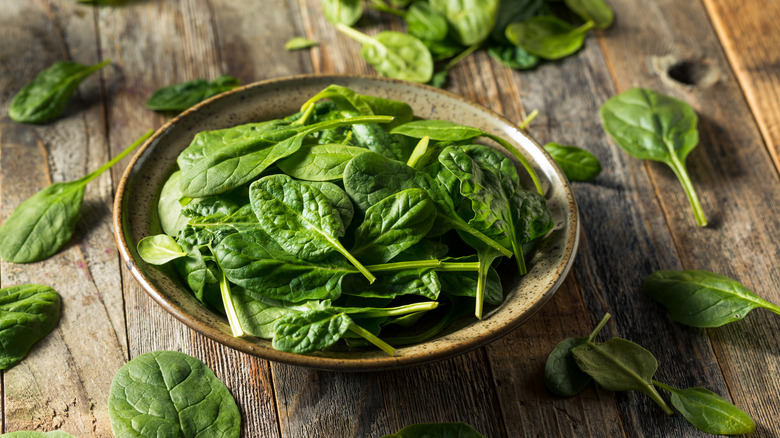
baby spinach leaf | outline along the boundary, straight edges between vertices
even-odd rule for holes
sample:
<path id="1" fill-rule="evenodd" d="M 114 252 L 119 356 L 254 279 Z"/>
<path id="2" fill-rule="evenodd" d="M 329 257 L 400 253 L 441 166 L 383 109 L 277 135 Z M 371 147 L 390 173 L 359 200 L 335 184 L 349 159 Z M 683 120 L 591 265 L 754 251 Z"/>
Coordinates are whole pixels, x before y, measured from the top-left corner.
<path id="1" fill-rule="evenodd" d="M 264 177 L 250 185 L 250 200 L 252 208 L 265 231 L 286 251 L 302 259 L 315 260 L 333 251 L 339 252 L 371 282 L 376 278 L 337 240 L 345 233 L 344 223 L 339 212 L 325 195 L 313 186 L 299 183 L 286 175 L 280 174 Z"/>
<path id="2" fill-rule="evenodd" d="M 221 93 L 235 88 L 240 85 L 240 80 L 227 75 L 222 75 L 212 81 L 208 81 L 204 79 L 200 79 L 189 81 L 160 88 L 153 93 L 145 103 L 146 107 L 155 111 L 174 112 L 180 112 L 189 108 L 202 101 Z"/>
<path id="3" fill-rule="evenodd" d="M 277 321 L 288 314 L 299 313 L 316 308 L 317 301 L 311 301 L 297 304 L 269 298 L 263 295 L 238 286 L 232 286 L 232 300 L 241 326 L 248 334 L 267 339 L 272 339 L 275 335 L 275 325 Z"/>
<path id="4" fill-rule="evenodd" d="M 8 109 L 9 116 L 17 122 L 30 123 L 43 123 L 51 120 L 59 116 L 66 104 L 83 80 L 99 69 L 109 64 L 110 59 L 94 65 L 84 65 L 68 61 L 58 61 L 48 68 L 42 71 L 28 84 L 21 89 L 14 97 Z"/>
<path id="5" fill-rule="evenodd" d="M 361 56 L 381 74 L 388 77 L 422 83 L 426 83 L 430 80 L 433 73 L 433 60 L 430 52 L 423 42 L 414 36 L 393 31 L 384 31 L 372 37 L 339 23 L 336 27 L 343 33 L 363 44 L 361 51 Z"/>
<path id="6" fill-rule="evenodd" d="M 455 142 L 468 140 L 480 137 L 487 137 L 499 144 L 509 152 L 516 157 L 526 170 L 533 181 L 537 191 L 541 194 L 544 194 L 538 176 L 533 168 L 523 154 L 508 142 L 500 137 L 472 127 L 461 125 L 448 121 L 431 119 L 414 121 L 398 126 L 390 131 L 394 134 L 399 134 L 419 139 L 428 136 L 430 140 Z"/>
<path id="7" fill-rule="evenodd" d="M 496 21 L 491 33 L 492 39 L 502 44 L 508 43 L 505 33 L 506 27 L 512 23 L 524 21 L 534 16 L 539 15 L 545 12 L 545 0 L 500 0 Z"/>
<path id="8" fill-rule="evenodd" d="M 158 202 L 158 215 L 163 232 L 169 235 L 174 236 L 187 225 L 188 220 L 182 211 L 182 206 L 180 202 L 183 196 L 179 187 L 181 176 L 181 171 L 176 170 L 168 179 L 163 186 L 160 193 L 160 198 Z"/>
<path id="9" fill-rule="evenodd" d="M 43 260 L 55 254 L 72 236 L 79 213 L 86 185 L 123 158 L 146 140 L 154 131 L 149 131 L 118 155 L 95 171 L 75 181 L 51 184 L 18 205 L 0 227 L 0 257 L 7 261 L 15 263 L 28 263 Z"/>
<path id="10" fill-rule="evenodd" d="M 605 29 L 611 26 L 614 20 L 614 13 L 608 4 L 603 0 L 564 0 L 565 4 L 585 21 L 593 21 L 596 29 Z"/>
<path id="11" fill-rule="evenodd" d="M 36 342 L 44 337 L 53 330 L 59 320 L 61 303 L 60 296 L 51 287 L 33 284 L 0 288 L 0 370 L 11 368 L 22 360 Z"/>
<path id="12" fill-rule="evenodd" d="M 503 289 L 499 275 L 492 265 L 492 259 L 488 263 L 487 259 L 484 264 L 480 264 L 476 277 L 472 271 L 456 271 L 445 268 L 436 268 L 436 273 L 440 282 L 442 292 L 449 296 L 453 296 L 477 298 L 479 294 L 483 296 L 483 301 L 495 306 L 500 305 L 503 301 Z M 479 261 L 479 257 L 474 255 L 455 258 L 446 258 L 442 263 L 450 263 Z M 488 266 L 487 273 L 484 278 L 484 287 L 479 281 L 482 276 L 482 266 Z M 481 290 L 485 291 L 480 293 Z"/>
<path id="13" fill-rule="evenodd" d="M 351 251 L 352 254 L 368 263 L 384 263 L 418 242 L 430 231 L 436 217 L 436 207 L 426 192 L 420 189 L 407 189 L 393 194 L 368 208 L 363 221 L 355 231 L 355 244 Z"/>
<path id="14" fill-rule="evenodd" d="M 186 354 L 174 351 L 157 351 L 140 355 L 127 363 L 117 372 L 111 385 L 108 402 L 109 416 L 114 434 L 117 438 L 134 437 L 188 437 L 205 436 L 225 438 L 241 436 L 241 417 L 234 399 L 226 387 L 203 362 Z"/>
<path id="15" fill-rule="evenodd" d="M 563 145 L 556 143 L 547 143 L 544 148 L 561 168 L 563 172 L 570 181 L 588 181 L 598 176 L 601 171 L 601 165 L 598 159 L 591 153 L 579 147 L 571 145 Z"/>
<path id="16" fill-rule="evenodd" d="M 465 423 L 421 423 L 404 427 L 404 428 L 395 434 L 383 436 L 382 438 L 425 438 L 429 437 L 444 438 L 486 438 L 472 427 Z"/>
<path id="17" fill-rule="evenodd" d="M 295 178 L 312 181 L 333 181 L 342 179 L 344 170 L 348 162 L 357 155 L 364 153 L 366 149 L 362 147 L 357 147 L 340 144 L 325 144 L 321 145 L 304 145 L 295 153 L 278 161 L 277 166 L 285 173 Z"/>
<path id="18" fill-rule="evenodd" d="M 333 206 L 339 213 L 344 224 L 345 228 L 349 226 L 354 216 L 354 207 L 351 200 L 345 191 L 336 184 L 328 182 L 312 181 L 311 182 L 303 181 L 301 183 L 313 186 L 329 199 Z"/>
<path id="19" fill-rule="evenodd" d="M 590 376 L 582 371 L 578 366 L 571 351 L 572 348 L 584 345 L 588 342 L 593 342 L 598 334 L 609 319 L 611 315 L 607 312 L 587 338 L 567 338 L 560 342 L 553 350 L 548 357 L 545 365 L 544 376 L 545 384 L 549 391 L 556 395 L 564 397 L 569 397 L 575 395 L 583 390 L 592 380 Z"/>
<path id="20" fill-rule="evenodd" d="M 309 134 L 325 129 L 343 126 L 348 126 L 358 123 L 389 122 L 393 118 L 388 116 L 363 116 L 346 119 L 331 120 L 309 125 L 291 125 L 280 122 L 243 125 L 237 127 L 197 134 L 193 142 L 177 160 L 182 170 L 182 176 L 180 187 L 183 194 L 190 197 L 203 197 L 222 193 L 251 182 L 273 163 L 296 152 L 301 146 L 303 141 Z"/>
<path id="21" fill-rule="evenodd" d="M 698 225 L 702 227 L 707 226 L 707 221 L 685 165 L 686 157 L 698 144 L 697 116 L 692 107 L 685 102 L 645 88 L 634 88 L 611 98 L 599 109 L 605 131 L 615 140 L 618 145 L 630 155 L 636 158 L 663 162 L 670 166 L 682 185 L 694 213 Z"/>
<path id="22" fill-rule="evenodd" d="M 230 281 L 254 293 L 258 293 L 270 298 L 292 302 L 323 299 L 337 299 L 342 293 L 341 282 L 346 275 L 359 272 L 340 257 L 333 257 L 314 262 L 305 261 L 287 254 L 261 229 L 254 229 L 230 235 L 214 247 L 214 253 L 222 270 Z"/>
<path id="23" fill-rule="evenodd" d="M 328 99 L 335 104 L 336 108 L 342 111 L 356 112 L 359 115 L 375 115 L 374 110 L 365 98 L 366 96 L 359 94 L 353 90 L 343 86 L 332 84 L 327 87 L 306 101 L 301 107 L 301 111 L 305 112 L 311 109 L 315 103 L 323 99 Z M 394 115 L 390 114 L 379 113 L 385 115 Z"/>
<path id="24" fill-rule="evenodd" d="M 457 214 L 453 201 L 445 189 L 429 176 L 402 163 L 372 152 L 368 152 L 355 157 L 347 166 L 344 173 L 344 182 L 346 191 L 361 211 L 366 211 L 370 206 L 395 193 L 411 188 L 424 189 L 435 204 L 437 209 L 437 219 L 433 228 L 440 234 L 454 228 L 473 235 L 506 256 L 511 256 L 512 252 L 470 225 Z"/>
<path id="25" fill-rule="evenodd" d="M 488 54 L 506 66 L 518 70 L 523 70 L 532 68 L 538 65 L 540 61 L 538 57 L 529 53 L 528 51 L 521 47 L 508 44 L 504 45 L 492 45 L 488 47 Z"/>
<path id="26" fill-rule="evenodd" d="M 657 361 L 651 353 L 636 343 L 616 337 L 600 344 L 590 341 L 570 349 L 579 368 L 594 379 L 601 386 L 610 391 L 621 391 L 636 390 L 641 391 L 650 396 L 669 416 L 674 413 L 653 387 L 652 378 L 657 369 Z"/>
<path id="27" fill-rule="evenodd" d="M 334 25 L 340 25 L 352 26 L 362 17 L 363 11 L 363 0 L 321 0 L 321 4 L 325 18 Z"/>
<path id="28" fill-rule="evenodd" d="M 581 48 L 584 43 L 587 31 L 594 27 L 594 23 L 589 21 L 579 27 L 575 28 L 568 23 L 554 16 L 545 15 L 533 17 L 523 22 L 513 23 L 506 27 L 506 36 L 512 44 L 522 47 L 530 53 L 548 60 L 556 60 L 571 55 Z"/>
<path id="29" fill-rule="evenodd" d="M 285 315 L 277 321 L 274 328 L 275 334 L 272 344 L 276 350 L 298 353 L 306 353 L 326 349 L 342 338 L 348 331 L 353 322 L 348 315 L 341 313 L 334 314 L 330 312 L 319 310 L 313 310 L 308 312 Z"/>
<path id="30" fill-rule="evenodd" d="M 53 431 L 46 432 L 32 431 L 20 431 L 12 432 L 0 435 L 0 438 L 77 438 L 72 435 L 62 431 L 57 430 Z"/>
<path id="31" fill-rule="evenodd" d="M 138 242 L 137 249 L 140 257 L 147 263 L 155 265 L 161 265 L 181 257 L 185 257 L 187 254 L 176 241 L 175 239 L 166 234 L 161 234 L 145 237 Z"/>
<path id="32" fill-rule="evenodd" d="M 407 29 L 410 34 L 422 40 L 433 41 L 442 41 L 447 37 L 448 29 L 448 25 L 447 18 L 433 9 L 427 2 L 421 1 L 414 1 L 403 16 L 407 24 Z"/>
<path id="33" fill-rule="evenodd" d="M 678 389 L 654 380 L 655 385 L 666 390 L 671 393 L 671 403 L 689 422 L 702 431 L 716 435 L 728 435 L 749 434 L 755 431 L 756 425 L 752 417 L 725 399 L 705 388 L 696 388 Z"/>
<path id="34" fill-rule="evenodd" d="M 753 308 L 765 308 L 780 315 L 780 307 L 761 298 L 738 282 L 725 276 L 702 270 L 677 271 L 661 270 L 651 274 L 644 280 L 644 291 L 648 296 L 666 307 L 674 321 L 691 326 L 700 327 L 716 327 L 743 319 Z"/>
<path id="35" fill-rule="evenodd" d="M 290 51 L 301 50 L 313 47 L 319 46 L 319 43 L 304 37 L 294 37 L 285 42 L 285 50 Z"/>
<path id="36" fill-rule="evenodd" d="M 452 28 L 455 38 L 461 45 L 468 46 L 480 43 L 488 37 L 495 23 L 499 7 L 499 0 L 428 0 L 432 9 L 444 15 Z"/>
<path id="37" fill-rule="evenodd" d="M 409 154 L 404 145 L 401 141 L 402 137 L 398 138 L 390 134 L 377 124 L 354 124 L 351 129 L 353 134 L 353 138 L 356 144 L 361 147 L 381 154 L 387 157 L 400 161 L 405 161 Z"/>

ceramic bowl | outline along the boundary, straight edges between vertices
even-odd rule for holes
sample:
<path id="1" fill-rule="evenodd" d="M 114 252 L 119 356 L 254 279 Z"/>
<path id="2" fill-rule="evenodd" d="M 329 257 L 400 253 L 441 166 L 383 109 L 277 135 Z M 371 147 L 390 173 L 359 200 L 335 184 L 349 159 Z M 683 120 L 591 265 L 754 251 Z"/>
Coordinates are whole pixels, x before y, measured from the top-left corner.
<path id="1" fill-rule="evenodd" d="M 176 117 L 160 129 L 137 151 L 119 184 L 114 206 L 114 229 L 119 249 L 126 265 L 145 291 L 167 311 L 194 330 L 220 343 L 243 352 L 273 361 L 320 369 L 350 371 L 368 371 L 423 364 L 454 356 L 481 346 L 506 334 L 524 322 L 546 302 L 561 284 L 573 261 L 578 242 L 578 213 L 570 186 L 557 165 L 533 139 L 501 116 L 453 94 L 432 87 L 373 77 L 305 75 L 269 80 L 247 85 L 207 100 Z M 544 240 L 530 262 L 528 275 L 504 282 L 506 299 L 502 305 L 486 313 L 481 321 L 472 317 L 459 320 L 440 336 L 420 344 L 398 348 L 393 357 L 377 349 L 325 352 L 303 355 L 273 350 L 270 341 L 252 338 L 234 338 L 225 317 L 202 305 L 171 270 L 146 264 L 137 253 L 136 244 L 143 237 L 160 232 L 156 206 L 161 188 L 168 177 L 176 168 L 176 158 L 198 132 L 226 128 L 246 123 L 281 117 L 296 112 L 303 102 L 330 84 L 344 85 L 360 93 L 390 98 L 407 102 L 419 117 L 449 120 L 502 136 L 515 146 L 532 164 L 540 177 L 556 228 Z"/>

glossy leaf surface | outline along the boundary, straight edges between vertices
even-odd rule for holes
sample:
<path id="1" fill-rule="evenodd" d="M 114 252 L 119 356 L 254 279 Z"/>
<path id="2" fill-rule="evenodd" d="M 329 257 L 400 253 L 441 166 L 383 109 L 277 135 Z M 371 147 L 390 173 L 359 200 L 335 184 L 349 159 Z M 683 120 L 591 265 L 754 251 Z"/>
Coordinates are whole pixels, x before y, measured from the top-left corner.
<path id="1" fill-rule="evenodd" d="M 738 282 L 725 276 L 702 270 L 679 271 L 661 270 L 651 274 L 644 280 L 644 291 L 649 297 L 665 306 L 669 311 L 673 320 L 683 324 L 698 327 L 716 327 L 742 319 L 754 308 L 762 307 L 780 314 L 780 307 L 766 301 Z"/>
<path id="2" fill-rule="evenodd" d="M 224 438 L 239 438 L 241 430 L 241 417 L 234 399 L 226 387 L 202 361 L 183 353 L 172 351 L 157 351 L 140 355 L 126 364 L 117 372 L 111 385 L 108 402 L 109 414 L 114 434 L 117 438 L 134 437 L 195 437 L 204 436 Z"/>
<path id="3" fill-rule="evenodd" d="M 51 287 L 32 284 L 8 287 L 0 289 L 0 370 L 8 369 L 21 361 L 27 354 L 33 345 L 53 330 L 59 320 L 61 303 L 60 296 Z"/>
<path id="4" fill-rule="evenodd" d="M 602 170 L 600 161 L 591 153 L 579 147 L 571 145 L 563 145 L 556 143 L 547 143 L 544 148 L 556 162 L 566 176 L 571 181 L 588 181 L 598 176 Z"/>
<path id="5" fill-rule="evenodd" d="M 28 84 L 21 89 L 14 97 L 8 109 L 9 116 L 17 122 L 32 123 L 43 123 L 51 120 L 59 116 L 66 104 L 83 80 L 102 67 L 110 63 L 109 59 L 94 65 L 85 65 L 68 61 L 55 62 L 52 66 L 42 71 Z"/>
<path id="6" fill-rule="evenodd" d="M 554 16 L 536 16 L 525 21 L 510 24 L 506 29 L 505 35 L 512 44 L 522 47 L 530 53 L 548 60 L 556 60 L 571 55 L 581 48 L 584 43 L 587 31 L 593 27 L 593 22 L 588 22 L 581 26 L 576 28 L 564 21 Z"/>
<path id="7" fill-rule="evenodd" d="M 707 389 L 694 387 L 695 388 L 679 389 L 657 382 L 657 386 L 667 390 L 671 393 L 671 403 L 689 422 L 702 431 L 716 435 L 728 435 L 749 434 L 755 431 L 756 425 L 752 417 L 722 397 Z"/>
<path id="8" fill-rule="evenodd" d="M 499 6 L 499 0 L 430 0 L 429 3 L 432 9 L 442 13 L 447 19 L 454 32 L 455 38 L 461 45 L 470 46 L 482 42 L 489 36 L 495 24 Z"/>

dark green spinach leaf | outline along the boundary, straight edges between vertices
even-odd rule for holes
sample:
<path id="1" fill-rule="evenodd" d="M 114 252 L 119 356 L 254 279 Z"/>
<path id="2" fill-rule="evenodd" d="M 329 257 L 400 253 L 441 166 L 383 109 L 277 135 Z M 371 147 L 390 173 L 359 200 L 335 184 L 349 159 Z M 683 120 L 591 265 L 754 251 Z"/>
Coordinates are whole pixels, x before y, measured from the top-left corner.
<path id="1" fill-rule="evenodd" d="M 540 61 L 539 57 L 531 54 L 528 51 L 521 47 L 508 44 L 503 45 L 492 45 L 488 47 L 488 54 L 503 64 L 511 68 L 519 70 L 523 70 L 532 68 L 538 65 Z"/>
<path id="2" fill-rule="evenodd" d="M 598 176 L 602 169 L 599 160 L 591 153 L 579 147 L 571 145 L 563 145 L 556 143 L 548 143 L 543 146 L 559 166 L 563 172 L 570 181 L 588 181 Z"/>
<path id="3" fill-rule="evenodd" d="M 295 178 L 312 181 L 334 181 L 342 179 L 344 170 L 348 162 L 356 156 L 366 152 L 367 148 L 336 144 L 324 144 L 320 145 L 304 145 L 295 153 L 278 161 L 277 166 L 285 173 Z"/>
<path id="4" fill-rule="evenodd" d="M 149 131 L 118 155 L 95 171 L 75 181 L 52 184 L 21 203 L 0 226 L 0 257 L 7 261 L 15 263 L 27 263 L 40 261 L 54 255 L 72 236 L 79 213 L 86 185 L 123 158 L 146 140 L 154 131 Z"/>
<path id="5" fill-rule="evenodd" d="M 241 417 L 234 399 L 226 387 L 203 362 L 186 354 L 174 351 L 157 351 L 140 355 L 123 366 L 116 374 L 111 385 L 108 402 L 109 414 L 114 434 L 117 438 L 134 437 L 193 437 L 204 436 L 224 438 L 239 437 L 241 430 Z"/>
<path id="6" fill-rule="evenodd" d="M 581 48 L 584 43 L 587 31 L 594 27 L 593 21 L 589 21 L 577 28 L 554 16 L 535 16 L 525 21 L 511 24 L 507 27 L 505 33 L 507 38 L 512 44 L 522 47 L 530 53 L 548 60 L 556 60 L 571 55 Z"/>
<path id="7" fill-rule="evenodd" d="M 32 123 L 43 123 L 51 120 L 59 116 L 66 104 L 83 80 L 99 69 L 109 64 L 110 59 L 94 65 L 84 65 L 68 61 L 55 62 L 52 66 L 40 72 L 30 83 L 25 86 L 16 94 L 11 102 L 8 112 L 10 117 L 17 122 Z"/>
<path id="8" fill-rule="evenodd" d="M 611 391 L 621 391 L 636 390 L 644 392 L 654 401 L 669 415 L 673 414 L 672 410 L 654 388 L 652 379 L 658 367 L 657 361 L 651 353 L 636 343 L 616 337 L 600 344 L 590 341 L 570 349 L 579 368 L 594 379 L 601 386 Z"/>
<path id="9" fill-rule="evenodd" d="M 618 145 L 630 155 L 636 158 L 663 162 L 671 168 L 681 183 L 694 213 L 698 225 L 703 227 L 708 224 L 699 200 L 686 169 L 685 160 L 698 143 L 697 116 L 692 107 L 685 102 L 645 88 L 634 88 L 611 98 L 599 109 L 605 131 L 615 140 Z"/>
<path id="10" fill-rule="evenodd" d="M 564 397 L 569 397 L 575 395 L 583 390 L 592 380 L 590 376 L 582 371 L 578 366 L 571 351 L 571 349 L 594 341 L 596 337 L 609 319 L 611 315 L 607 312 L 587 338 L 567 338 L 560 342 L 553 350 L 548 357 L 545 365 L 544 376 L 545 384 L 549 391 L 556 395 Z"/>
<path id="11" fill-rule="evenodd" d="M 222 75 L 212 81 L 208 81 L 204 79 L 200 79 L 189 81 L 160 88 L 153 93 L 145 103 L 146 107 L 155 111 L 170 112 L 181 112 L 204 100 L 226 91 L 232 90 L 240 85 L 240 80 L 227 75 Z"/>
<path id="12" fill-rule="evenodd" d="M 0 370 L 4 370 L 12 367 L 21 361 L 27 354 L 33 345 L 53 330 L 59 320 L 61 303 L 60 296 L 51 287 L 31 284 L 8 287 L 0 289 Z"/>
<path id="13" fill-rule="evenodd" d="M 702 270 L 677 271 L 661 270 L 651 274 L 644 280 L 644 291 L 648 296 L 666 307 L 674 321 L 691 326 L 700 327 L 716 327 L 743 319 L 753 308 L 765 308 L 780 315 L 780 307 L 761 298 L 738 282 L 725 276 Z"/>

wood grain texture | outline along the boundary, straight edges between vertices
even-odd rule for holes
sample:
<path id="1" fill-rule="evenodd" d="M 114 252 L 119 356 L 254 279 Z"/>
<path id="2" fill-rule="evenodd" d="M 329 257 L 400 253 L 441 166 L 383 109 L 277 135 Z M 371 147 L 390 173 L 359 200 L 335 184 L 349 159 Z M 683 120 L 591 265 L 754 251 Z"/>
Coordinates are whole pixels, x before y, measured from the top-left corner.
<path id="1" fill-rule="evenodd" d="M 776 220 L 780 190 L 777 173 L 748 107 L 733 76 L 703 6 L 697 2 L 657 1 L 639 9 L 630 1 L 612 1 L 619 19 L 616 27 L 606 32 L 601 42 L 616 83 L 616 92 L 635 86 L 647 86 L 690 102 L 699 115 L 700 146 L 689 156 L 688 164 L 692 179 L 698 190 L 712 225 L 704 229 L 697 229 L 679 184 L 668 169 L 655 163 L 644 165 L 650 180 L 652 186 L 672 235 L 674 247 L 683 268 L 711 270 L 737 279 L 770 301 L 780 302 L 780 291 L 776 265 L 778 245 L 774 237 L 780 230 Z M 701 382 L 723 395 L 731 397 L 735 404 L 754 416 L 759 426 L 756 436 L 777 436 L 780 432 L 776 419 L 780 413 L 780 389 L 768 381 L 778 374 L 780 348 L 776 335 L 780 329 L 780 320 L 764 313 L 756 312 L 744 321 L 708 332 L 718 361 L 690 352 L 669 364 L 686 372 L 694 367 L 719 369 L 725 376 L 729 392 L 710 379 Z M 706 60 L 708 66 L 719 71 L 723 79 L 709 86 L 681 86 L 662 80 L 664 74 L 652 68 L 651 56 L 671 56 L 685 61 Z M 683 337 L 698 336 L 698 330 L 680 330 Z M 667 258 L 660 258 L 660 266 L 676 268 Z M 628 23 L 644 23 L 641 31 L 632 30 Z M 691 381 L 669 381 L 682 386 Z M 645 59 L 636 59 L 636 54 L 645 54 Z M 693 376 L 705 377 L 697 371 Z"/>
<path id="2" fill-rule="evenodd" d="M 100 42 L 105 57 L 116 59 L 117 66 L 107 78 L 107 121 L 113 152 L 117 153 L 148 129 L 162 125 L 168 119 L 145 108 L 144 103 L 154 90 L 162 86 L 199 78 L 214 78 L 223 73 L 232 74 L 223 59 L 230 58 L 236 66 L 250 63 L 249 51 L 223 54 L 218 37 L 219 28 L 212 3 L 182 0 L 162 2 L 136 2 L 123 7 L 99 9 Z M 143 291 L 128 271 L 123 269 L 123 284 L 127 321 L 127 332 L 130 357 L 154 350 L 178 350 L 201 359 L 230 390 L 242 410 L 242 432 L 244 436 L 273 437 L 278 436 L 270 372 L 267 362 L 226 348 L 194 332 L 168 314 Z M 272 25 L 284 26 L 284 21 L 269 22 L 268 32 L 274 32 Z M 229 40 L 238 36 L 223 29 L 224 37 Z M 257 17 L 247 13 L 245 27 Z M 249 44 L 252 40 L 251 33 L 241 44 Z M 245 81 L 252 81 L 253 77 L 240 77 Z M 124 171 L 121 162 L 116 170 Z M 237 31 L 243 26 L 235 23 Z"/>
<path id="3" fill-rule="evenodd" d="M 83 206 L 73 238 L 58 254 L 44 261 L 28 265 L 2 264 L 2 286 L 37 282 L 54 287 L 61 294 L 63 311 L 57 329 L 34 348 L 30 355 L 21 365 L 4 372 L 4 426 L 6 430 L 46 430 L 61 429 L 80 436 L 104 436 L 112 434 L 108 418 L 106 389 L 111 383 L 114 370 L 125 362 L 125 339 L 119 268 L 113 247 L 109 209 L 112 193 L 109 175 L 103 175 L 87 187 Z M 0 164 L 2 216 L 7 217 L 16 205 L 50 183 L 75 180 L 95 169 L 108 160 L 99 74 L 95 74 L 84 82 L 66 107 L 61 117 L 49 124 L 40 126 L 22 125 L 4 117 L 0 124 Z M 73 60 L 87 65 L 98 62 L 93 11 L 70 2 L 26 3 L 13 12 L 18 15 L 2 25 L 3 31 L 16 33 L 15 39 L 19 44 L 7 45 L 3 53 L 7 60 L 29 58 L 28 51 L 37 57 L 29 64 L 4 74 L 4 90 L 17 90 L 39 71 L 58 60 Z M 3 94 L 2 108 L 6 108 L 13 94 Z"/>
<path id="4" fill-rule="evenodd" d="M 780 168 L 780 50 L 780 33 L 777 29 L 777 24 L 780 19 L 780 2 L 769 0 L 756 0 L 743 4 L 722 0 L 704 0 L 703 2 L 735 75 L 741 87 L 776 166 Z"/>

